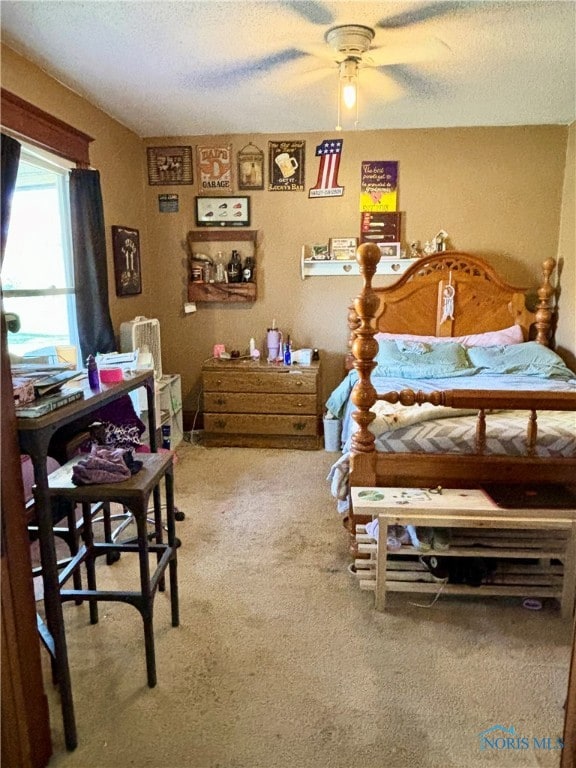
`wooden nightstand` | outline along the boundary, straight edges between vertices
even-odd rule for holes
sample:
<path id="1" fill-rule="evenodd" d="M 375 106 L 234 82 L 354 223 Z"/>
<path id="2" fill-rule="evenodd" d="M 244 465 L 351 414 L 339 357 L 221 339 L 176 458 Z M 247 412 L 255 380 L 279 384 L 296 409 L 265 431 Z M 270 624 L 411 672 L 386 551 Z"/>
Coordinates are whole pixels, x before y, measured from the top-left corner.
<path id="1" fill-rule="evenodd" d="M 203 443 L 208 446 L 225 446 L 317 449 L 321 447 L 322 404 L 320 400 L 320 363 L 316 362 L 309 366 L 285 366 L 249 360 L 214 360 L 203 365 L 202 374 L 204 401 L 204 428 Z"/>

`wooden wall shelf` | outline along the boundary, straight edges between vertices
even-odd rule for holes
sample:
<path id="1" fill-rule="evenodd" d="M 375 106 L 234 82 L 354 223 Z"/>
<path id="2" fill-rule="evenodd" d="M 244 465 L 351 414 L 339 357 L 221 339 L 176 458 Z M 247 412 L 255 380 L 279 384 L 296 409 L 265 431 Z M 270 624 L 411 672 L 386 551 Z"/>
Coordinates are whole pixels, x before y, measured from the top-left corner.
<path id="1" fill-rule="evenodd" d="M 188 302 L 246 303 L 256 301 L 257 295 L 257 281 L 242 283 L 198 283 L 188 281 Z M 205 229 L 188 231 L 187 238 L 191 256 L 194 252 L 194 244 L 205 242 L 253 242 L 253 254 L 256 264 L 256 271 L 258 267 L 256 255 L 258 230 L 230 228 L 228 229 Z"/>
<path id="2" fill-rule="evenodd" d="M 256 301 L 257 296 L 257 288 L 256 283 L 252 282 L 246 283 L 196 283 L 188 282 L 188 301 L 193 302 L 211 302 L 234 303 L 243 303 Z"/>

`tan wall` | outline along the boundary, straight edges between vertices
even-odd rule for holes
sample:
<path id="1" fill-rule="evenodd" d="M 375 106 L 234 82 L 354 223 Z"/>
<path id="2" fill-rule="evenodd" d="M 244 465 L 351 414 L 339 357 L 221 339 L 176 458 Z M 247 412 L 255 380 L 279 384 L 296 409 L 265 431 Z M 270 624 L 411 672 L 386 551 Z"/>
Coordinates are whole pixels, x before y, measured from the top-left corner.
<path id="1" fill-rule="evenodd" d="M 560 234 L 558 251 L 559 273 L 559 322 L 556 336 L 557 350 L 574 371 L 576 368 L 576 209 L 576 122 L 570 126 L 566 157 L 564 186 L 562 204 Z"/>
<path id="2" fill-rule="evenodd" d="M 360 215 L 358 208 L 361 160 L 398 159 L 400 172 L 400 208 L 404 213 L 404 241 L 430 239 L 441 227 L 449 232 L 454 247 L 487 257 L 513 284 L 532 285 L 538 280 L 541 260 L 558 254 L 561 211 L 563 216 L 561 249 L 566 263 L 562 276 L 562 308 L 574 302 L 574 243 L 569 238 L 570 218 L 569 204 L 562 205 L 562 194 L 570 198 L 569 182 L 563 182 L 569 129 L 561 126 L 527 126 L 498 128 L 409 130 L 345 133 L 339 180 L 345 188 L 344 198 L 308 200 L 308 189 L 315 184 L 318 168 L 315 148 L 319 142 L 334 135 L 331 131 L 301 136 L 240 135 L 210 138 L 193 136 L 147 139 L 145 146 L 232 143 L 234 154 L 250 141 L 266 152 L 269 140 L 306 138 L 306 191 L 294 193 L 251 191 L 252 227 L 260 231 L 258 259 L 258 301 L 248 305 L 199 305 L 196 313 L 185 315 L 187 260 L 186 233 L 194 227 L 195 186 L 148 186 L 143 144 L 134 134 L 12 52 L 3 50 L 2 86 L 95 137 L 91 152 L 93 165 L 101 171 L 108 239 L 112 223 L 140 229 L 142 250 L 143 296 L 117 299 L 113 288 L 111 244 L 109 248 L 111 310 L 116 330 L 121 321 L 142 314 L 161 320 L 164 371 L 181 373 L 188 409 L 193 409 L 198 391 L 201 364 L 217 341 L 244 351 L 252 335 L 263 350 L 265 332 L 273 318 L 298 346 L 319 347 L 325 364 L 324 391 L 328 392 L 340 379 L 342 354 L 347 343 L 346 308 L 361 288 L 359 277 L 300 277 L 301 244 L 324 243 L 331 237 L 358 236 Z M 179 194 L 179 213 L 159 213 L 157 195 L 166 192 Z M 561 322 L 562 347 L 574 354 L 576 343 L 573 325 Z M 574 157 L 572 129 L 570 157 Z"/>
<path id="3" fill-rule="evenodd" d="M 566 127 L 539 126 L 531 127 L 386 131 L 345 133 L 339 180 L 346 190 L 343 198 L 309 200 L 307 189 L 315 184 L 318 168 L 315 147 L 320 141 L 333 135 L 328 132 L 306 135 L 306 192 L 251 191 L 252 226 L 261 232 L 261 246 L 258 257 L 258 302 L 247 306 L 198 304 L 198 312 L 184 316 L 182 308 L 186 294 L 186 233 L 194 227 L 194 187 L 148 187 L 148 200 L 151 246 L 156 253 L 158 304 L 168 365 L 184 373 L 186 392 L 197 385 L 201 361 L 210 355 L 215 341 L 244 351 L 252 335 L 262 347 L 266 329 L 275 317 L 280 328 L 291 335 L 296 345 L 319 347 L 325 361 L 325 389 L 331 388 L 341 375 L 341 354 L 347 341 L 346 308 L 361 288 L 359 277 L 300 277 L 301 244 L 326 242 L 329 237 L 358 236 L 360 217 L 358 202 L 362 159 L 393 159 L 399 161 L 400 208 L 404 213 L 404 241 L 429 239 L 442 227 L 449 233 L 454 247 L 485 256 L 513 283 L 530 286 L 539 279 L 542 259 L 557 253 L 567 134 Z M 214 138 L 211 143 L 231 142 L 235 153 L 250 141 L 266 152 L 269 140 L 303 138 L 294 136 L 241 135 Z M 167 191 L 179 193 L 179 213 L 159 214 L 157 194 Z M 205 138 L 191 136 L 147 140 L 148 145 L 209 143 Z M 379 276 L 380 283 L 391 279 Z"/>

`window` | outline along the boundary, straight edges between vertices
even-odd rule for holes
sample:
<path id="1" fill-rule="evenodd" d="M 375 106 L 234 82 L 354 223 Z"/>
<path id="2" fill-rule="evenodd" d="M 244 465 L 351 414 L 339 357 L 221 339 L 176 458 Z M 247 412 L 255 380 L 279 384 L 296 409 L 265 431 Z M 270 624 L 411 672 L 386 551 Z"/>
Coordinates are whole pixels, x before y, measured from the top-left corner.
<path id="1" fill-rule="evenodd" d="M 43 362 L 76 362 L 78 345 L 75 304 L 68 183 L 71 164 L 62 159 L 23 144 L 12 207 L 4 261 L 2 268 L 2 282 L 5 312 L 18 315 L 20 328 L 15 332 L 8 332 L 9 353 L 14 357 L 47 357 Z"/>

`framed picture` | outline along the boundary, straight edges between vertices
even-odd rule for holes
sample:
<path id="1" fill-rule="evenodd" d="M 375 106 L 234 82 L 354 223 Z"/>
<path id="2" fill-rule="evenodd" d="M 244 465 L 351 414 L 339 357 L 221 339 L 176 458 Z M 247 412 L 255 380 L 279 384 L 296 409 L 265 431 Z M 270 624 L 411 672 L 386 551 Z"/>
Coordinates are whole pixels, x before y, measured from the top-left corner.
<path id="1" fill-rule="evenodd" d="M 264 187 L 264 152 L 250 142 L 238 152 L 237 157 L 238 190 L 262 190 Z"/>
<path id="2" fill-rule="evenodd" d="M 113 251 L 116 289 L 117 296 L 137 295 L 142 292 L 139 232 L 138 230 L 117 226 L 112 226 Z"/>
<path id="3" fill-rule="evenodd" d="M 317 245 L 312 245 L 311 250 L 312 253 L 311 258 L 313 260 L 330 260 L 329 246 L 326 244 L 319 244 Z"/>
<path id="4" fill-rule="evenodd" d="M 192 146 L 168 146 L 166 147 L 147 147 L 148 171 L 148 185 L 164 185 L 193 184 L 192 157 Z"/>
<path id="5" fill-rule="evenodd" d="M 207 197 L 197 196 L 196 201 L 196 227 L 242 227 L 250 225 L 250 198 L 241 196 L 225 197 Z"/>
<path id="6" fill-rule="evenodd" d="M 400 243 L 376 243 L 380 249 L 381 255 L 381 259 L 396 260 L 401 258 L 400 247 Z"/>
<path id="7" fill-rule="evenodd" d="M 354 260 L 358 243 L 358 239 L 354 237 L 352 238 L 330 238 L 329 244 L 330 258 L 338 260 Z"/>

